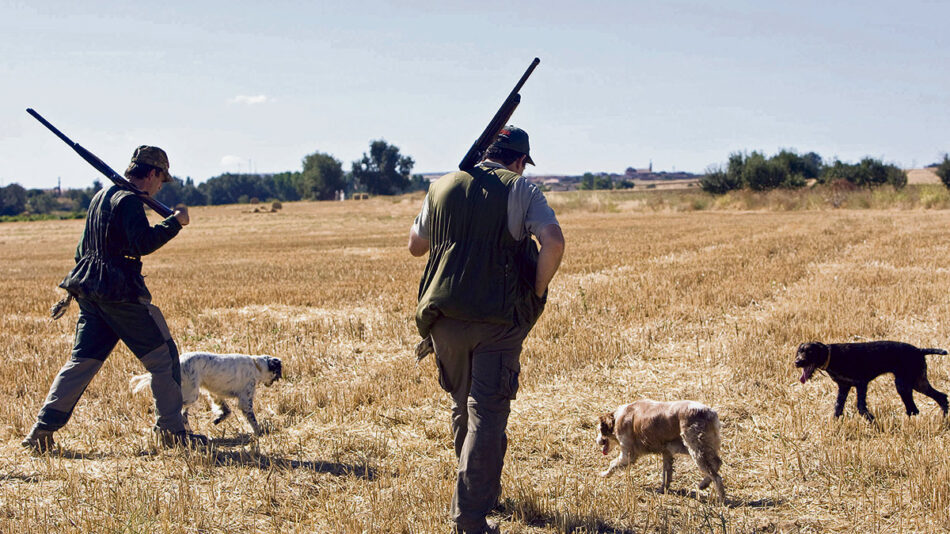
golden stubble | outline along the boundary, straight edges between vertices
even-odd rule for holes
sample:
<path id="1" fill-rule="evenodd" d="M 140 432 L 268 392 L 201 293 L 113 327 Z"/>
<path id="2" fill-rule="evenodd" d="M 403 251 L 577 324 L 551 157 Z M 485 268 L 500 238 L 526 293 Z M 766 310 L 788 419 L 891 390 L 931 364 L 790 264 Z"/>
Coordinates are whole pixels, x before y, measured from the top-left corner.
<path id="1" fill-rule="evenodd" d="M 853 395 L 841 420 L 832 419 L 835 385 L 823 374 L 802 386 L 791 361 L 800 342 L 890 339 L 950 349 L 950 276 L 945 259 L 950 240 L 950 213 L 930 210 L 654 210 L 649 200 L 575 194 L 551 194 L 569 244 L 545 313 L 524 346 L 519 397 L 513 402 L 501 508 L 497 514 L 512 532 L 820 532 L 938 532 L 950 529 L 950 432 L 935 403 L 917 394 L 921 416 L 907 418 L 889 377 L 871 383 L 868 400 L 881 425 L 873 428 L 855 414 Z M 192 225 L 144 262 L 147 281 L 182 351 L 197 350 L 270 354 L 283 359 L 285 379 L 257 392 L 257 415 L 272 431 L 255 442 L 236 438 L 248 432 L 238 414 L 215 428 L 204 400 L 191 413 L 195 429 L 225 442 L 211 453 L 157 450 L 147 436 L 153 417 L 149 394 L 131 395 L 127 382 L 142 367 L 121 344 L 82 398 L 69 424 L 56 435 L 64 454 L 34 457 L 18 446 L 72 344 L 77 307 L 56 323 L 46 313 L 61 293 L 54 287 L 69 269 L 83 221 L 0 224 L 0 532 L 446 532 L 455 471 L 449 423 L 450 398 L 438 388 L 434 360 L 414 361 L 414 304 L 423 261 L 407 253 L 408 228 L 423 198 L 419 195 L 364 201 L 287 203 L 276 213 L 251 213 L 247 206 L 192 208 Z M 607 481 L 596 476 L 608 463 L 594 443 L 597 415 L 643 396 L 659 400 L 694 399 L 720 411 L 727 506 L 720 506 L 695 489 L 701 477 L 689 458 L 677 458 L 671 494 L 659 494 L 660 459 L 651 456 Z M 950 391 L 950 357 L 929 356 L 929 376 L 936 389 Z"/>

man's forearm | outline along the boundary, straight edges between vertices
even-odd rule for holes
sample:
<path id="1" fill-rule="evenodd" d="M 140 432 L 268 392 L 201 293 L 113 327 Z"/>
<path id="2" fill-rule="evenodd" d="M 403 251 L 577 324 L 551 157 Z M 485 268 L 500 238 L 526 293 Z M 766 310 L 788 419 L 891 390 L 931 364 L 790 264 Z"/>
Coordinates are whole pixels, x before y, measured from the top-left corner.
<path id="1" fill-rule="evenodd" d="M 176 216 L 170 216 L 154 226 L 150 225 L 141 204 L 135 205 L 136 200 L 130 198 L 120 203 L 118 208 L 121 212 L 117 214 L 124 229 L 128 242 L 128 253 L 138 256 L 143 256 L 155 252 L 178 234 L 182 227 Z"/>
<path id="2" fill-rule="evenodd" d="M 565 245 L 564 239 L 559 226 L 555 225 L 549 225 L 543 229 L 538 237 L 541 244 L 536 273 L 535 293 L 539 296 L 543 295 L 558 269 L 562 259 Z"/>
<path id="3" fill-rule="evenodd" d="M 408 246 L 411 255 L 418 257 L 426 254 L 429 250 L 429 240 L 420 237 L 413 227 L 410 231 L 410 236 Z"/>

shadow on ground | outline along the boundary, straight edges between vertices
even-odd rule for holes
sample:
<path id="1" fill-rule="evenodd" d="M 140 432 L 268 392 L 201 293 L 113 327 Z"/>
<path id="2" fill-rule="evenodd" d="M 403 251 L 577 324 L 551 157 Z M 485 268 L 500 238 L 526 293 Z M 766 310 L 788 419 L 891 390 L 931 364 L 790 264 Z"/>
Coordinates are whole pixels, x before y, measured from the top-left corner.
<path id="1" fill-rule="evenodd" d="M 270 469 L 304 470 L 316 473 L 323 473 L 338 476 L 353 476 L 368 480 L 375 480 L 377 476 L 376 469 L 363 465 L 352 465 L 334 462 L 301 460 L 290 459 L 276 456 L 244 451 L 227 451 L 216 447 L 207 453 L 215 466 L 234 466 L 255 467 L 263 470 Z"/>
<path id="2" fill-rule="evenodd" d="M 253 444 L 256 438 L 248 434 L 242 434 L 232 438 L 217 438 L 210 441 L 211 446 L 210 457 L 215 466 L 230 466 L 237 465 L 262 469 L 272 469 L 303 470 L 340 476 L 353 476 L 368 480 L 375 480 L 377 476 L 376 469 L 363 465 L 352 465 L 335 462 L 300 460 L 289 459 L 277 456 L 260 454 L 254 450 L 238 450 L 234 451 L 223 449 L 227 447 L 235 447 Z"/>
<path id="3" fill-rule="evenodd" d="M 586 516 L 539 509 L 534 503 L 525 501 L 517 501 L 510 499 L 506 499 L 495 508 L 494 512 L 506 516 L 506 520 L 513 521 L 515 516 L 520 517 L 523 524 L 534 527 L 543 528 L 555 528 L 561 531 L 569 533 L 579 531 L 601 534 L 613 533 L 620 534 L 637 534 L 638 531 L 612 524 L 599 517 L 590 515 Z M 738 498 L 729 498 L 727 493 L 726 506 L 730 508 L 764 508 L 778 506 L 786 502 L 780 499 L 767 498 L 752 500 L 745 500 Z M 680 489 L 666 491 L 667 494 L 709 502 L 708 497 L 697 490 Z M 665 494 L 660 488 L 646 488 L 646 490 L 658 494 Z"/>
<path id="4" fill-rule="evenodd" d="M 71 460 L 101 460 L 115 457 L 116 455 L 110 452 L 79 452 L 69 449 L 63 448 L 57 444 L 54 448 L 45 452 L 28 451 L 33 457 L 41 457 L 48 456 L 52 458 L 59 458 Z"/>
<path id="5" fill-rule="evenodd" d="M 753 508 L 764 508 L 778 506 L 787 502 L 781 499 L 765 498 L 753 500 L 745 500 L 728 496 L 728 487 L 725 505 L 730 508 L 738 508 L 742 507 Z M 669 494 L 715 504 L 715 500 L 710 501 L 709 496 L 701 493 L 697 490 L 681 489 L 674 490 L 670 489 L 665 492 Z M 657 494 L 664 494 L 661 488 L 653 487 L 655 488 L 645 488 L 645 490 Z"/>
<path id="6" fill-rule="evenodd" d="M 253 438 L 244 435 L 234 438 L 212 439 L 210 448 L 206 450 L 191 450 L 215 467 L 233 466 L 254 467 L 262 470 L 271 469 L 302 470 L 339 476 L 353 476 L 367 480 L 376 480 L 378 474 L 374 468 L 364 465 L 354 465 L 335 462 L 290 459 L 278 456 L 262 454 L 253 450 L 228 450 L 224 448 L 245 445 L 253 442 Z M 93 453 L 73 451 L 58 446 L 52 450 L 44 453 L 33 453 L 34 456 L 45 456 L 73 460 L 99 460 L 116 457 L 114 453 L 99 452 Z M 27 482 L 38 482 L 39 478 L 33 475 L 21 477 L 15 474 L 0 474 L 0 480 L 17 479 Z M 156 449 L 139 451 L 138 456 L 151 456 L 156 454 Z"/>
<path id="7" fill-rule="evenodd" d="M 556 511 L 552 513 L 548 511 L 538 509 L 532 502 L 517 502 L 511 499 L 506 499 L 493 510 L 495 512 L 505 516 L 507 521 L 515 521 L 513 518 L 516 512 L 521 518 L 519 522 L 527 526 L 542 528 L 554 528 L 564 532 L 571 533 L 579 530 L 586 533 L 609 534 L 637 534 L 637 531 L 613 525 L 600 518 L 592 516 L 582 516 Z"/>

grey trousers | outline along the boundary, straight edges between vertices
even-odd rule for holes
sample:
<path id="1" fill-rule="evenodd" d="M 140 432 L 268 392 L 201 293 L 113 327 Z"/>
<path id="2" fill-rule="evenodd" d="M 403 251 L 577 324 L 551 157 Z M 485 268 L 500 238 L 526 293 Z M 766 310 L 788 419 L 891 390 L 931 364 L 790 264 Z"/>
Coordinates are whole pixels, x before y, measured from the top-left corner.
<path id="1" fill-rule="evenodd" d="M 477 531 L 486 525 L 485 518 L 498 501 L 501 491 L 500 481 L 507 445 L 506 427 L 510 410 L 510 402 L 517 394 L 522 343 L 527 332 L 525 328 L 476 322 L 471 322 L 442 317 L 432 326 L 431 333 L 438 366 L 440 386 L 453 397 L 452 428 L 458 465 L 457 482 L 451 505 L 451 515 L 462 531 Z"/>
<path id="2" fill-rule="evenodd" d="M 80 308 L 74 345 L 71 356 L 56 376 L 37 418 L 39 429 L 56 431 L 67 423 L 78 401 L 120 339 L 127 345 L 151 374 L 151 384 L 157 415 L 156 427 L 171 432 L 183 431 L 180 362 L 178 352 L 161 311 L 149 303 L 103 303 L 77 298 Z"/>

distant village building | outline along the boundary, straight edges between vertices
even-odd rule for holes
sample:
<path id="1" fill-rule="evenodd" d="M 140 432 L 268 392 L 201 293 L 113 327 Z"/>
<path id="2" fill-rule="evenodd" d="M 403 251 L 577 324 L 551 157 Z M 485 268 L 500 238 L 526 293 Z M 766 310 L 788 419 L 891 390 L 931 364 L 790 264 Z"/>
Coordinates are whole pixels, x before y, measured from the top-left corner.
<path id="1" fill-rule="evenodd" d="M 631 179 L 636 178 L 640 175 L 647 175 L 653 173 L 652 168 L 652 159 L 649 164 L 648 168 L 638 168 L 628 167 L 625 172 L 625 176 Z"/>

